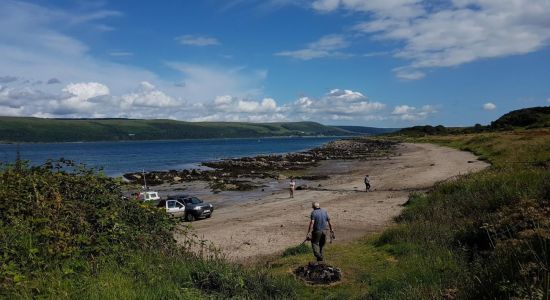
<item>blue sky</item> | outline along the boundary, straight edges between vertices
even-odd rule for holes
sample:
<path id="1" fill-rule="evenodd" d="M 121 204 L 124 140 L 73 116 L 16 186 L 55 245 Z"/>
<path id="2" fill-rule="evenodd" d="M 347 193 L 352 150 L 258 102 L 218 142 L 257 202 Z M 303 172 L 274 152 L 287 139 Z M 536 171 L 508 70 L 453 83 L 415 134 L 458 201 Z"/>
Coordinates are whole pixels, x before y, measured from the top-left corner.
<path id="1" fill-rule="evenodd" d="M 245 121 L 260 122 L 309 120 L 329 124 L 399 127 L 423 124 L 465 125 L 484 124 L 511 110 L 525 107 L 550 105 L 550 0 L 444 0 L 432 1 L 410 0 L 295 0 L 113 1 L 25 1 L 5 0 L 0 3 L 0 114 L 13 116 L 166 118 L 190 121 Z"/>

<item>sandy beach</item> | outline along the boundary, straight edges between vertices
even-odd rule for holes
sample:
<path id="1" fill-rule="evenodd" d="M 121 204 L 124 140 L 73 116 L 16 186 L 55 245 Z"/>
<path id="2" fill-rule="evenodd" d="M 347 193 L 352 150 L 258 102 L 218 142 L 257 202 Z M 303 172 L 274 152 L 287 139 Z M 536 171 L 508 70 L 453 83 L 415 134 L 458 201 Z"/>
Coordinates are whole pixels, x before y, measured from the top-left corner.
<path id="1" fill-rule="evenodd" d="M 478 171 L 489 165 L 479 160 L 473 154 L 430 144 L 399 144 L 396 156 L 372 160 L 342 161 L 324 161 L 318 166 L 307 170 L 312 174 L 330 174 L 330 179 L 305 183 L 298 181 L 297 185 L 308 184 L 308 189 L 295 191 L 295 198 L 289 198 L 286 179 L 274 183 L 267 189 L 248 192 L 230 192 L 215 194 L 203 192 L 202 198 L 215 204 L 217 208 L 212 218 L 191 223 L 192 230 L 200 237 L 211 242 L 222 250 L 229 259 L 239 261 L 249 261 L 254 258 L 279 253 L 289 246 L 297 245 L 305 238 L 312 201 L 318 201 L 329 213 L 336 232 L 336 243 L 346 242 L 380 230 L 391 223 L 393 217 L 399 214 L 410 192 L 416 190 L 425 190 L 440 181 L 448 180 L 458 175 Z M 368 173 L 371 178 L 372 192 L 364 192 L 363 176 Z M 188 191 L 204 190 L 200 183 L 195 183 Z"/>

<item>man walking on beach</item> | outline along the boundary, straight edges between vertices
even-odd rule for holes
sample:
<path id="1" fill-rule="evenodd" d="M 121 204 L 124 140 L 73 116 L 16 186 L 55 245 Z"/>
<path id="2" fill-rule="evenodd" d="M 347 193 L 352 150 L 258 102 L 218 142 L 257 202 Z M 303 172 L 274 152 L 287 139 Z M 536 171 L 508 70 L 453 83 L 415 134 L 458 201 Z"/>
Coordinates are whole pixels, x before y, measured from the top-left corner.
<path id="1" fill-rule="evenodd" d="M 319 263 L 324 260 L 323 253 L 324 246 L 326 242 L 327 236 L 327 225 L 330 230 L 331 238 L 334 238 L 334 234 L 330 219 L 326 210 L 320 208 L 320 204 L 317 202 L 313 202 L 312 205 L 313 210 L 311 213 L 307 236 L 306 239 L 310 239 L 311 241 L 314 255 Z"/>
<path id="2" fill-rule="evenodd" d="M 289 185 L 290 197 L 290 198 L 294 198 L 294 192 L 296 183 L 295 182 L 294 178 L 291 178 Z"/>
<path id="3" fill-rule="evenodd" d="M 369 175 L 367 174 L 366 176 L 365 174 L 364 181 L 366 189 L 366 193 L 367 192 L 369 191 L 371 186 L 370 183 Z"/>

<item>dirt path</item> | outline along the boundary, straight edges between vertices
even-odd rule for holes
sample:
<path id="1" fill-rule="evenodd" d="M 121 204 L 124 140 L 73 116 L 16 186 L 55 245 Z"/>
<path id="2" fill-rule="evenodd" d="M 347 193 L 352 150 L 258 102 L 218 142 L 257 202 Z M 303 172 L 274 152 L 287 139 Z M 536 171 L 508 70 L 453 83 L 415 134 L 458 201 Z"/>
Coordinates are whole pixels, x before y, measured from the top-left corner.
<path id="1" fill-rule="evenodd" d="M 306 235 L 312 201 L 317 201 L 329 212 L 337 237 L 336 242 L 343 242 L 358 238 L 370 232 L 378 231 L 387 225 L 393 217 L 399 214 L 411 190 L 425 189 L 440 181 L 445 180 L 457 175 L 481 170 L 488 165 L 478 160 L 473 154 L 430 144 L 403 144 L 399 146 L 399 155 L 384 160 L 344 162 L 327 161 L 318 167 L 320 172 L 336 168 L 342 169 L 342 164 L 348 164 L 345 174 L 334 175 L 328 180 L 316 182 L 320 187 L 302 191 L 296 191 L 295 198 L 290 199 L 287 191 L 262 196 L 259 200 L 225 206 L 217 210 L 212 218 L 194 222 L 192 228 L 201 237 L 212 242 L 223 250 L 229 259 L 246 260 L 255 257 L 273 254 L 300 243 Z M 374 191 L 368 193 L 364 192 L 363 176 L 369 173 Z"/>

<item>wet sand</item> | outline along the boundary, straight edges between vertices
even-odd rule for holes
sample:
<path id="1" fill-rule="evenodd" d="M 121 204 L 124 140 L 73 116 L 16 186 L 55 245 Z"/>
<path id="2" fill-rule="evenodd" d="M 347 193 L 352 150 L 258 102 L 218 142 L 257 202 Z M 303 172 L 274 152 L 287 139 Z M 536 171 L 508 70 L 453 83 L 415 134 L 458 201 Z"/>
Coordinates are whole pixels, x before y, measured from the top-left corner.
<path id="1" fill-rule="evenodd" d="M 180 186 L 165 186 L 158 189 L 163 193 L 175 193 L 174 189 L 186 188 L 185 193 L 199 195 L 202 199 L 215 203 L 216 209 L 212 218 L 193 222 L 191 228 L 200 237 L 211 242 L 222 250 L 227 257 L 232 260 L 242 261 L 282 252 L 286 248 L 300 243 L 305 238 L 312 201 L 317 201 L 329 212 L 337 237 L 336 243 L 346 242 L 383 229 L 400 213 L 411 191 L 428 189 L 437 182 L 449 179 L 458 175 L 478 171 L 488 166 L 486 162 L 478 161 L 473 154 L 430 144 L 400 144 L 396 156 L 374 160 L 340 161 L 323 161 L 319 166 L 306 170 L 310 174 L 327 174 L 331 176 L 328 180 L 312 181 L 298 181 L 297 186 L 306 184 L 309 188 L 305 190 L 297 190 L 294 198 L 290 198 L 287 188 L 288 180 L 276 181 L 271 179 L 265 182 L 265 188 L 247 192 L 222 192 L 218 194 L 212 194 L 204 182 L 196 182 Z M 370 174 L 372 191 L 368 193 L 364 191 L 363 178 L 365 174 Z M 181 223 L 184 227 L 190 223 Z"/>

